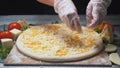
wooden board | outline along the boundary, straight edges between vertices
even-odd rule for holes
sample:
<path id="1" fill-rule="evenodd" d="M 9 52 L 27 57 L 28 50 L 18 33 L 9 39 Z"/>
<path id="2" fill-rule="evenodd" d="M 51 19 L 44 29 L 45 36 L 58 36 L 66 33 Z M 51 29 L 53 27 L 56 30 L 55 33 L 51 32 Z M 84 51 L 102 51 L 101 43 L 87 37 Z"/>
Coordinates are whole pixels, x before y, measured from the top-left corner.
<path id="1" fill-rule="evenodd" d="M 5 58 L 4 65 L 48 65 L 52 66 L 50 65 L 54 66 L 55 65 L 56 66 L 57 65 L 63 66 L 66 65 L 64 66 L 69 65 L 67 66 L 71 65 L 74 66 L 74 65 L 78 66 L 79 65 L 102 65 L 103 67 L 103 65 L 107 66 L 111 66 L 112 65 L 109 59 L 108 58 L 108 54 L 104 52 L 102 52 L 99 54 L 87 59 L 77 61 L 69 62 L 48 62 L 37 60 L 34 59 L 23 54 L 19 52 L 16 46 L 13 47 L 13 48 L 6 59 Z"/>

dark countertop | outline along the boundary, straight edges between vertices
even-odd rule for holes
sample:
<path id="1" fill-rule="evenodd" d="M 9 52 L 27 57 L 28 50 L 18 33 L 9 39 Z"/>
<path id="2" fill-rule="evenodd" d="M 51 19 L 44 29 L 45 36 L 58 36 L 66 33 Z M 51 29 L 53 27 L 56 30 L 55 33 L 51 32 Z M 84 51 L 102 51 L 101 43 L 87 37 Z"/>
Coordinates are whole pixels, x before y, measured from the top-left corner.
<path id="1" fill-rule="evenodd" d="M 7 24 L 13 21 L 17 21 L 21 19 L 26 19 L 26 21 L 30 24 L 42 24 L 45 23 L 43 24 L 50 23 L 57 20 L 58 21 L 60 22 L 60 20 L 58 16 L 56 15 L 0 15 L 0 24 Z M 110 15 L 106 16 L 105 20 L 111 23 L 115 26 L 115 31 L 116 39 L 119 39 L 120 41 L 120 15 Z M 25 67 L 32 68 L 93 68 L 92 66 L 89 67 L 85 66 L 67 66 L 69 67 L 65 66 L 66 67 L 62 66 L 4 66 L 3 63 L 0 63 L 0 68 L 18 68 L 16 67 L 23 68 L 27 68 Z M 85 15 L 80 15 L 81 23 L 83 25 L 87 24 L 86 23 L 86 19 Z M 99 66 L 95 66 L 94 68 L 101 68 L 101 67 L 104 68 L 120 68 L 120 66 L 114 65 L 113 63 L 113 65 L 109 67 Z"/>

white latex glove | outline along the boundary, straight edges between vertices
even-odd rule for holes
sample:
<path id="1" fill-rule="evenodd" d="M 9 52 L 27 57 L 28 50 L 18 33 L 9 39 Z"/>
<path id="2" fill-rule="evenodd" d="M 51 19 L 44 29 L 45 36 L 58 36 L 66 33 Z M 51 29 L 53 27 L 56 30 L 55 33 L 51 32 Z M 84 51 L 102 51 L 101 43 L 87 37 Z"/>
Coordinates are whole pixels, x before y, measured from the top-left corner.
<path id="1" fill-rule="evenodd" d="M 107 9 L 111 3 L 111 0 L 90 0 L 90 2 L 88 4 L 86 12 L 87 18 L 86 16 L 87 20 L 87 23 L 88 21 L 87 27 L 92 28 L 93 28 L 100 24 L 106 15 L 107 13 Z"/>
<path id="2" fill-rule="evenodd" d="M 81 32 L 80 19 L 78 15 L 77 10 L 75 6 L 72 1 L 73 0 L 54 0 L 54 7 L 56 14 L 57 12 L 62 22 L 66 24 L 70 29 L 75 30 L 79 32 Z"/>

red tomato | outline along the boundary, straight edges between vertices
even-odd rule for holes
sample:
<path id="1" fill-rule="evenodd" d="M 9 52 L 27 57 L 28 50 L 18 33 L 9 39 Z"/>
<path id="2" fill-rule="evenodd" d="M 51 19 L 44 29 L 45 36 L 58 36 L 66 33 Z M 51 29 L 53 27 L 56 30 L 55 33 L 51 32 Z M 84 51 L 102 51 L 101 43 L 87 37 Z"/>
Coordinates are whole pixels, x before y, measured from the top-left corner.
<path id="1" fill-rule="evenodd" d="M 99 28 L 101 30 L 103 30 L 106 24 L 107 25 L 112 29 L 113 33 L 114 31 L 114 26 L 111 24 L 105 21 L 103 21 Z"/>
<path id="2" fill-rule="evenodd" d="M 103 30 L 105 25 L 107 24 L 104 22 L 103 21 L 99 28 L 101 30 Z"/>
<path id="3" fill-rule="evenodd" d="M 1 40 L 1 36 L 0 34 L 0 38 Z M 1 35 L 1 31 L 0 33 Z"/>
<path id="4" fill-rule="evenodd" d="M 8 29 L 10 30 L 15 28 L 21 30 L 22 26 L 18 23 L 17 22 L 13 22 L 8 25 Z"/>
<path id="5" fill-rule="evenodd" d="M 3 31 L 1 32 L 0 33 L 0 39 L 7 38 L 11 38 L 12 39 L 13 38 L 13 34 L 9 31 Z"/>

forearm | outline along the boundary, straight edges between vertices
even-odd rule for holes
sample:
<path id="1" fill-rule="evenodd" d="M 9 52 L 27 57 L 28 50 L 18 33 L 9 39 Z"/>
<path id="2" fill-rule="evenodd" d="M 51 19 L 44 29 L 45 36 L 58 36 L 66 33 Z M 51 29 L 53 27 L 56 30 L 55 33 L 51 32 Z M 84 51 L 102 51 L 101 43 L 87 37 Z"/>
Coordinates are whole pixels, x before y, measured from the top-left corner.
<path id="1" fill-rule="evenodd" d="M 36 0 L 39 2 L 50 6 L 54 6 L 54 0 Z"/>

